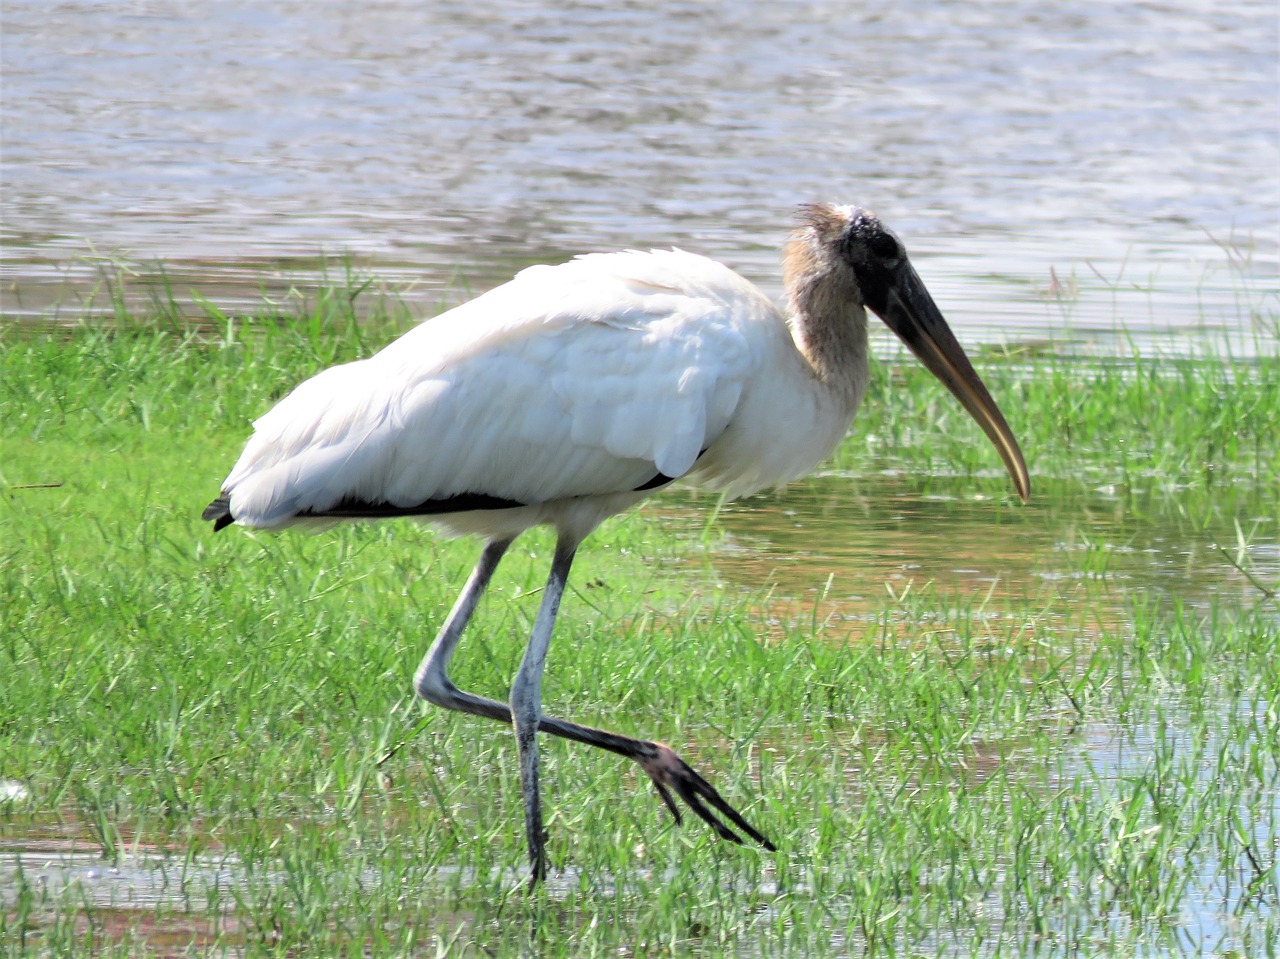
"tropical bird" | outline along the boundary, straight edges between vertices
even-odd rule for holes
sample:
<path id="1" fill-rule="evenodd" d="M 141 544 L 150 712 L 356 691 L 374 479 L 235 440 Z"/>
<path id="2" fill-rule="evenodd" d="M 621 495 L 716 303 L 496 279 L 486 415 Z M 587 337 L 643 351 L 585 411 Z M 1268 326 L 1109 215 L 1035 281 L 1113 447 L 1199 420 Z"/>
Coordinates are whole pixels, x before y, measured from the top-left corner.
<path id="1" fill-rule="evenodd" d="M 541 680 L 556 617 L 577 548 L 601 522 L 680 480 L 737 497 L 803 476 L 828 456 L 848 431 L 868 382 L 867 308 L 879 316 L 961 403 L 993 442 L 1023 500 L 1029 498 L 1029 474 L 1014 435 L 909 261 L 901 240 L 873 214 L 856 206 L 803 205 L 784 253 L 785 310 L 779 311 L 758 288 L 714 260 L 675 249 L 587 254 L 561 264 L 528 267 L 507 283 L 413 328 L 370 358 L 329 368 L 301 384 L 258 420 L 242 454 L 203 516 L 217 531 L 233 523 L 267 530 L 307 523 L 413 517 L 486 540 L 479 561 L 415 674 L 415 692 L 437 706 L 493 719 L 515 728 L 532 886 L 547 872 L 536 735 L 540 731 L 611 751 L 638 762 L 678 824 L 682 818 L 676 796 L 726 840 L 776 847 L 668 746 L 585 726 L 541 712 Z M 460 638 L 504 553 L 521 532 L 535 525 L 553 526 L 558 539 L 541 603 L 507 704 L 458 689 L 446 672 Z"/>

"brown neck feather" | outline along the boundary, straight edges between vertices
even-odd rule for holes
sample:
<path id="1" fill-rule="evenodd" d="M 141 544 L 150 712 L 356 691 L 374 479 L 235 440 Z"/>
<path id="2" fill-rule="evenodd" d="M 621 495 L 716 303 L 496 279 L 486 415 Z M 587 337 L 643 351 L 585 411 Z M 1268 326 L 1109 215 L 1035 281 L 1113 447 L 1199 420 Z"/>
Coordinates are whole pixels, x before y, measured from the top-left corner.
<path id="1" fill-rule="evenodd" d="M 809 224 L 798 230 L 786 247 L 783 258 L 783 272 L 789 307 L 788 318 L 796 344 L 819 380 L 833 389 L 860 394 L 867 375 L 867 325 L 866 314 L 852 269 L 840 259 L 832 244 Z"/>

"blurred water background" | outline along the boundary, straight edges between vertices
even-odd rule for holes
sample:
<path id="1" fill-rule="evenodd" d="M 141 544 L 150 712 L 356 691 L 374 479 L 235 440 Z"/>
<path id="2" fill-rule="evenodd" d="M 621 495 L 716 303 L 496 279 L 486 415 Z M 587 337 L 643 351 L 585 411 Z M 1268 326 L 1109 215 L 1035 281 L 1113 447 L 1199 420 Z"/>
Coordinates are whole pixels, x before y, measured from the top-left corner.
<path id="1" fill-rule="evenodd" d="M 600 2 L 345 0 L 66 2 L 5 0 L 2 19 L 0 306 L 10 320 L 79 322 L 87 306 L 109 309 L 103 277 L 123 278 L 126 304 L 145 302 L 162 285 L 197 316 L 201 296 L 230 311 L 301 297 L 353 270 L 426 315 L 503 281 L 521 266 L 593 250 L 678 245 L 726 261 L 777 295 L 779 250 L 796 203 L 827 199 L 873 207 L 905 237 L 922 275 L 965 342 L 1016 345 L 1052 339 L 1058 349 L 1102 354 L 1191 351 L 1207 340 L 1239 357 L 1274 349 L 1280 246 L 1280 22 L 1273 2 L 1058 3 L 968 4 L 931 0 L 893 5 L 844 2 Z"/>

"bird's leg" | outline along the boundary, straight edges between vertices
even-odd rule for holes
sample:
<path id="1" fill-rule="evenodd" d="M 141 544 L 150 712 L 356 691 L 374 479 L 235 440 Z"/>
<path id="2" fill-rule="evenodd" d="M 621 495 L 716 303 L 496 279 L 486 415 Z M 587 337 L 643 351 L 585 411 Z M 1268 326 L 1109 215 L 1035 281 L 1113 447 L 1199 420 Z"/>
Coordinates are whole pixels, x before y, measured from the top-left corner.
<path id="1" fill-rule="evenodd" d="M 546 873 L 545 836 L 542 825 L 539 785 L 539 769 L 536 736 L 541 718 L 541 679 L 558 610 L 576 550 L 576 541 L 568 541 L 562 538 L 557 544 L 546 586 L 525 653 L 511 689 L 511 712 L 517 743 L 531 867 L 531 885 L 543 879 Z"/>
<path id="2" fill-rule="evenodd" d="M 637 762 L 649 777 L 678 824 L 683 820 L 674 793 L 723 838 L 740 844 L 744 840 L 715 816 L 714 809 L 744 834 L 772 852 L 776 847 L 731 807 L 709 783 L 664 744 L 636 739 L 541 713 L 535 705 L 536 727 L 538 731 L 606 750 Z M 439 707 L 513 724 L 513 710 L 507 704 L 459 690 L 449 678 L 446 671 L 460 637 L 511 540 L 494 540 L 487 544 L 473 573 L 415 675 L 416 693 Z M 558 607 L 573 556 L 573 548 L 558 547 L 547 592 L 554 593 L 554 607 Z M 549 616 L 537 664 L 539 679 L 555 613 L 546 595 L 533 630 L 536 637 L 545 617 Z M 528 809 L 540 807 L 526 796 L 527 827 L 530 834 L 530 851 L 543 848 L 541 823 L 528 821 Z M 533 767 L 533 789 L 536 797 L 536 752 L 521 752 L 522 786 L 528 784 L 523 770 L 527 755 Z M 524 662 L 532 664 L 533 639 Z M 545 871 L 545 854 L 540 859 Z M 536 861 L 533 882 L 538 874 Z M 521 691 L 527 698 L 527 686 Z"/>
<path id="3" fill-rule="evenodd" d="M 415 674 L 415 690 L 421 697 L 438 706 L 497 719 L 510 719 L 489 709 L 478 709 L 467 700 L 479 700 L 461 693 L 448 677 L 447 668 L 462 634 L 499 563 L 513 540 L 509 538 L 487 543 L 475 568 L 446 620 Z"/>

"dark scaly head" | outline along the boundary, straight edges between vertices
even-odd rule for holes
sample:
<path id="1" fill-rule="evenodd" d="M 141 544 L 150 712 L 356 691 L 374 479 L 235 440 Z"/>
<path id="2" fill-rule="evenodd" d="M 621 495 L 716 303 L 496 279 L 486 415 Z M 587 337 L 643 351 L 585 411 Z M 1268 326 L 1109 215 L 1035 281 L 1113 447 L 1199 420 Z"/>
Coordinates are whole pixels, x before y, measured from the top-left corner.
<path id="1" fill-rule="evenodd" d="M 798 224 L 784 255 L 784 275 L 793 315 L 809 321 L 806 336 L 817 355 L 832 352 L 825 346 L 834 334 L 811 318 L 824 317 L 833 322 L 847 321 L 857 326 L 865 323 L 865 309 L 870 309 L 888 326 L 961 403 L 995 445 L 1023 501 L 1030 498 L 1030 478 L 1021 450 L 1005 419 L 940 312 L 908 258 L 904 245 L 873 213 L 857 207 L 817 204 L 800 207 Z"/>

